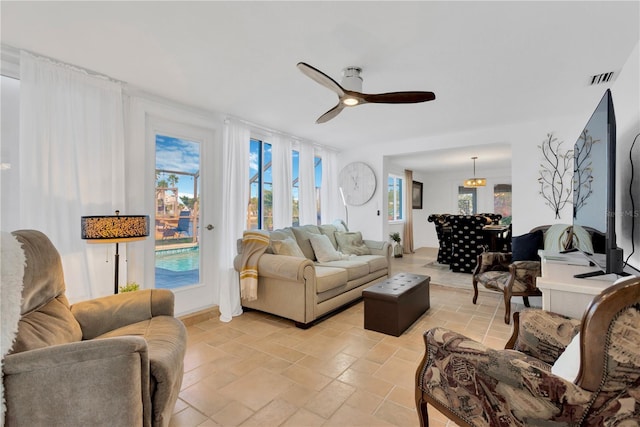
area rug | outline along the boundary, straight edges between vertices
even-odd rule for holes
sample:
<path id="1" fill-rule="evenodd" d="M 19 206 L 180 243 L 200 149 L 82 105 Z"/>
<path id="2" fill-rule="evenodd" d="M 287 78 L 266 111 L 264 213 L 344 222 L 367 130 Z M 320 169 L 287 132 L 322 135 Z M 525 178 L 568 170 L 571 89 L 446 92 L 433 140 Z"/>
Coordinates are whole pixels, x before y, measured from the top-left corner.
<path id="1" fill-rule="evenodd" d="M 449 270 L 450 266 L 447 264 L 443 264 L 439 263 L 436 261 L 431 261 L 424 265 L 423 267 L 428 268 L 434 268 L 438 269 Z"/>

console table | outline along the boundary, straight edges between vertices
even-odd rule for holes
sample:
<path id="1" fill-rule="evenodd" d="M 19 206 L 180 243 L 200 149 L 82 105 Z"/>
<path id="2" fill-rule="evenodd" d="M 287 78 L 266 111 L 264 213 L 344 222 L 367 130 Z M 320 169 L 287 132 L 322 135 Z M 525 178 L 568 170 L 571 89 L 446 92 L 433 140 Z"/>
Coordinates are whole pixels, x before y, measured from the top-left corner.
<path id="1" fill-rule="evenodd" d="M 575 274 L 584 273 L 597 270 L 597 267 L 590 266 L 588 260 L 580 253 L 560 254 L 556 252 L 540 251 L 539 254 L 542 260 L 541 269 L 542 276 L 536 279 L 537 287 L 542 291 L 542 309 L 554 312 L 574 318 L 581 319 L 586 308 L 593 298 L 606 288 L 612 285 L 619 276 L 611 274 L 587 278 L 574 278 Z"/>

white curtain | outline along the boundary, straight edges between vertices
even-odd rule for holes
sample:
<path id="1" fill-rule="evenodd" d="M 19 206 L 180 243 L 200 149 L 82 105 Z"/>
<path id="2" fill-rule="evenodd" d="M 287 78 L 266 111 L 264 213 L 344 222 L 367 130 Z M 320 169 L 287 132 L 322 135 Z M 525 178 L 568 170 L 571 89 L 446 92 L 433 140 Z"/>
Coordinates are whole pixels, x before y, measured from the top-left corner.
<path id="1" fill-rule="evenodd" d="M 292 143 L 287 137 L 275 135 L 269 139 L 272 146 L 272 165 L 273 187 L 273 228 L 278 229 L 291 226 L 292 222 Z"/>
<path id="2" fill-rule="evenodd" d="M 87 215 L 113 215 L 116 208 L 126 215 L 124 176 L 124 136 L 121 85 L 100 77 L 90 75 L 73 67 L 22 52 L 20 60 L 20 201 L 20 227 L 38 229 L 48 236 L 61 254 L 69 299 L 75 301 L 113 293 L 113 244 L 88 245 L 80 236 L 80 217 Z"/>
<path id="3" fill-rule="evenodd" d="M 341 201 L 337 179 L 338 174 L 337 169 L 337 155 L 335 151 L 329 149 L 323 148 L 321 153 L 322 159 L 322 176 L 321 199 L 321 217 L 322 223 L 328 224 L 337 219 L 343 219 L 346 223 L 346 218 L 344 206 Z"/>
<path id="4" fill-rule="evenodd" d="M 237 252 L 237 240 L 242 237 L 246 225 L 247 209 L 249 198 L 249 152 L 250 130 L 241 124 L 228 120 L 225 123 L 223 139 L 223 188 L 221 204 L 222 208 L 221 240 L 223 247 L 220 251 L 220 273 L 219 300 L 220 320 L 226 322 L 231 321 L 232 317 L 242 314 L 239 286 L 239 277 L 233 266 L 233 260 Z"/>
<path id="5" fill-rule="evenodd" d="M 308 143 L 301 142 L 299 154 L 299 211 L 300 225 L 313 224 L 317 224 L 317 214 L 315 184 L 315 159 L 314 146 Z"/>

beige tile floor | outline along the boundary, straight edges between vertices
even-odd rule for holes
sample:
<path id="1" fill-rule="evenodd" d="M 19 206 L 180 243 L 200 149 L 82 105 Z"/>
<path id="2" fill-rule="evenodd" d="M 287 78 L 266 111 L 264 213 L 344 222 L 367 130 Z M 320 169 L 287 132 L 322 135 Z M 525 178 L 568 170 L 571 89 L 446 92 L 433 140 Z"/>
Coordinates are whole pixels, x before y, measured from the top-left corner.
<path id="1" fill-rule="evenodd" d="M 433 276 L 430 292 L 431 308 L 399 338 L 363 329 L 363 301 L 359 302 L 306 330 L 297 329 L 291 321 L 258 312 L 247 312 L 226 324 L 215 318 L 188 326 L 188 343 L 183 384 L 170 426 L 341 426 L 396 426 L 409 427 L 419 425 L 414 400 L 414 377 L 416 369 L 424 354 L 423 332 L 435 326 L 446 326 L 495 348 L 502 348 L 511 333 L 511 327 L 503 322 L 503 307 L 501 293 L 481 292 L 477 306 L 471 303 L 471 276 L 440 269 L 429 269 L 424 267 L 435 255 L 434 249 L 420 249 L 414 254 L 393 260 L 391 273 L 405 271 Z M 430 408 L 430 426 L 454 425 L 436 410 Z M 449 279 L 458 287 L 440 286 Z M 469 286 L 463 290 L 464 278 Z"/>

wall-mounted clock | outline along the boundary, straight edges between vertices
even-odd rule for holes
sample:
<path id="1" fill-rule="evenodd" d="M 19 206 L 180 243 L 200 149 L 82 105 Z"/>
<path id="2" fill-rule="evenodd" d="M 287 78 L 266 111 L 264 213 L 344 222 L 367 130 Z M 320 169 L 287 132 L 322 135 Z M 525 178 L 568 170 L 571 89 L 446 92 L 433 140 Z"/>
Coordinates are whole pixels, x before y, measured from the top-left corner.
<path id="1" fill-rule="evenodd" d="M 339 185 L 343 192 L 346 203 L 355 206 L 359 206 L 364 204 L 371 199 L 376 189 L 376 179 L 374 171 L 366 164 L 362 162 L 354 162 L 345 166 L 339 174 Z"/>

